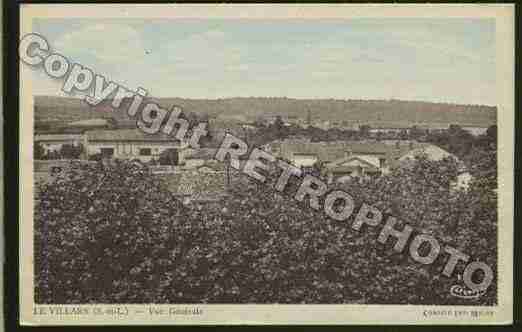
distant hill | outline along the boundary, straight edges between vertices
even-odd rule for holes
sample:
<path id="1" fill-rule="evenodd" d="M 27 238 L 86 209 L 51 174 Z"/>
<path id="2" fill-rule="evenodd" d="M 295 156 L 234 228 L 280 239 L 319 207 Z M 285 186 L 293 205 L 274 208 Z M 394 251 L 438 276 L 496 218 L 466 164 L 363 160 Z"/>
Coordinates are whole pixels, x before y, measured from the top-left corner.
<path id="1" fill-rule="evenodd" d="M 186 113 L 206 114 L 225 118 L 241 115 L 251 120 L 264 116 L 296 116 L 305 119 L 309 109 L 313 119 L 337 121 L 357 121 L 363 123 L 388 122 L 399 123 L 446 123 L 466 125 L 487 126 L 496 123 L 497 115 L 497 107 L 478 105 L 464 105 L 415 101 L 387 100 L 298 99 L 275 97 L 247 97 L 249 98 L 203 99 L 161 98 L 150 98 L 168 110 L 173 105 L 179 105 Z M 117 119 L 128 119 L 124 109 L 113 111 L 108 107 L 110 100 L 93 108 L 81 100 L 73 98 L 42 96 L 35 96 L 35 121 L 72 121 L 111 116 Z"/>

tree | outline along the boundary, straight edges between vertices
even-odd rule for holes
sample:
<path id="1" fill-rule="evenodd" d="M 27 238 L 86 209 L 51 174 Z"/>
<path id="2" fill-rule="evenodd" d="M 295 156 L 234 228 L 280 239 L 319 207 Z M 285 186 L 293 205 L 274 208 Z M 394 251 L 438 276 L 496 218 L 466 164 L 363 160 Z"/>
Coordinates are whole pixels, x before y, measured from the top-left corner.
<path id="1" fill-rule="evenodd" d="M 426 133 L 425 132 L 425 131 L 419 128 L 415 125 L 411 127 L 409 133 L 409 137 L 412 139 L 417 139 Z"/>
<path id="2" fill-rule="evenodd" d="M 497 137 L 497 125 L 492 125 L 487 129 L 486 134 L 489 138 L 496 141 Z"/>
<path id="3" fill-rule="evenodd" d="M 41 143 L 35 141 L 34 146 L 33 158 L 36 160 L 46 159 L 46 152 L 44 148 Z"/>
<path id="4" fill-rule="evenodd" d="M 478 144 L 479 140 L 475 138 L 472 134 L 467 131 L 463 129 L 458 125 L 452 124 L 446 132 L 440 133 L 430 133 L 427 137 L 427 141 L 432 143 L 440 147 L 457 156 L 458 158 L 465 159 L 474 146 Z"/>
<path id="5" fill-rule="evenodd" d="M 493 199 L 483 200 L 484 195 L 450 190 L 450 185 L 457 172 L 456 162 L 450 158 L 435 163 L 422 156 L 408 164 L 393 170 L 391 175 L 338 186 L 354 197 L 356 209 L 349 219 L 341 222 L 327 218 L 325 214 L 310 207 L 307 199 L 301 203 L 293 200 L 301 180 L 292 176 L 284 193 L 275 192 L 270 185 L 277 181 L 278 170 L 270 171 L 268 186 L 246 177 L 238 179 L 235 173 L 227 198 L 217 204 L 189 203 L 184 206 L 169 192 L 159 178 L 150 174 L 147 168 L 126 162 L 79 166 L 74 165 L 53 182 L 40 187 L 35 213 L 35 297 L 37 303 L 315 303 L 428 304 L 466 304 L 463 300 L 451 296 L 448 290 L 458 279 L 439 277 L 441 265 L 425 266 L 412 261 L 406 250 L 399 254 L 392 252 L 393 240 L 384 245 L 377 241 L 378 227 L 368 227 L 358 232 L 350 227 L 362 202 L 372 204 L 382 211 L 414 226 L 415 230 L 436 236 L 441 242 L 483 257 L 492 266 L 496 266 L 496 240 L 488 234 L 496 224 L 496 213 L 485 211 L 496 204 Z M 475 301 L 482 305 L 496 304 L 495 288 Z"/>
<path id="6" fill-rule="evenodd" d="M 177 248 L 182 256 L 186 253 L 183 244 L 175 238 L 180 236 L 186 241 L 190 241 L 190 230 L 184 231 L 183 224 L 190 220 L 185 218 L 179 202 L 155 179 L 147 174 L 147 169 L 129 162 L 122 162 L 111 165 L 73 165 L 55 181 L 41 186 L 39 191 L 39 200 L 35 207 L 35 294 L 37 303 L 88 303 L 94 301 L 116 303 L 120 301 L 126 302 L 149 301 L 155 300 L 155 289 L 174 267 L 180 256 L 173 258 L 171 250 Z M 161 268 L 165 259 L 171 259 L 168 264 Z"/>
<path id="7" fill-rule="evenodd" d="M 273 124 L 268 128 L 272 131 L 273 131 L 277 139 L 282 139 L 288 136 L 288 130 L 281 116 L 277 115 L 275 120 Z"/>
<path id="8" fill-rule="evenodd" d="M 448 133 L 451 135 L 456 135 L 462 131 L 463 130 L 459 125 L 455 124 L 451 124 L 448 129 Z"/>
<path id="9" fill-rule="evenodd" d="M 279 115 L 275 117 L 274 126 L 276 130 L 282 130 L 283 126 L 284 128 L 284 123 L 281 116 Z"/>

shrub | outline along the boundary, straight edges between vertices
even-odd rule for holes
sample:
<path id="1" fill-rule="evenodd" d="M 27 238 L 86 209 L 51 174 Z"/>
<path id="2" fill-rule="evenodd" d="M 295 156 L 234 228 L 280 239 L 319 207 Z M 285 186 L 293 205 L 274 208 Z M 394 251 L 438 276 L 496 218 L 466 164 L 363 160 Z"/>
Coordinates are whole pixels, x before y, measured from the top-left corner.
<path id="1" fill-rule="evenodd" d="M 273 303 L 494 304 L 496 291 L 493 286 L 486 296 L 472 302 L 449 296 L 449 287 L 457 282 L 457 278 L 439 277 L 442 262 L 426 267 L 412 261 L 405 252 L 397 255 L 390 248 L 391 244 L 382 245 L 377 242 L 377 231 L 369 228 L 356 232 L 349 227 L 352 219 L 340 222 L 326 218 L 323 214 L 253 181 L 248 181 L 231 189 L 229 198 L 216 205 L 197 203 L 183 206 L 145 166 L 122 161 L 109 165 L 84 165 L 73 167 L 52 182 L 41 187 L 39 201 L 35 210 L 35 267 L 36 281 L 35 302 L 42 303 Z M 438 168 L 422 160 L 417 166 L 404 171 L 402 182 L 395 174 L 367 183 L 353 184 L 347 189 L 358 202 L 367 201 L 390 211 L 399 203 L 425 216 L 397 209 L 394 213 L 408 223 L 441 237 L 465 250 L 485 255 L 496 245 L 495 241 L 477 244 L 497 216 L 485 214 L 478 220 L 476 214 L 484 203 L 477 201 L 468 205 L 474 198 L 463 192 L 458 194 L 460 200 L 456 210 L 447 210 L 455 198 L 446 194 L 444 173 L 452 168 Z M 431 204 L 420 203 L 426 198 L 417 191 L 423 186 L 427 191 Z M 462 215 L 465 221 L 459 224 L 459 232 L 453 232 L 453 224 Z M 492 267 L 496 265 L 496 256 L 487 256 Z M 288 191 L 293 192 L 297 183 L 293 180 Z"/>

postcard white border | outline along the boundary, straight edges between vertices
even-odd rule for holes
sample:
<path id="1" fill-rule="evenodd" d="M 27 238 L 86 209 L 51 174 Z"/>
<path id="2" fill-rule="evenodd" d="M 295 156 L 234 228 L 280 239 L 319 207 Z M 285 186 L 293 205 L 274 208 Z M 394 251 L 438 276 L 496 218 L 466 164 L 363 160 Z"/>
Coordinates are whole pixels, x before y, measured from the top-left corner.
<path id="1" fill-rule="evenodd" d="M 513 297 L 513 217 L 514 117 L 514 6 L 503 4 L 389 4 L 345 5 L 323 4 L 291 5 L 232 5 L 228 4 L 206 5 L 187 4 L 183 5 L 165 4 L 136 5 L 126 4 L 22 4 L 20 16 L 20 36 L 30 32 L 33 18 L 122 18 L 210 18 L 279 19 L 358 18 L 363 17 L 382 18 L 386 17 L 421 18 L 494 18 L 496 22 L 496 46 L 498 126 L 498 179 L 499 183 L 498 266 L 498 306 L 479 306 L 368 305 L 247 305 L 243 304 L 183 305 L 35 305 L 33 301 L 33 164 L 32 160 L 33 144 L 33 104 L 31 84 L 31 69 L 20 63 L 20 197 L 20 249 L 20 321 L 22 325 L 189 325 L 244 324 L 470 324 L 508 324 L 512 322 Z M 75 308 L 89 308 L 90 315 L 40 315 L 37 310 L 50 307 Z M 492 313 L 476 318 L 466 315 L 458 317 L 425 317 L 426 309 Z M 152 315 L 148 313 L 150 308 L 168 310 L 172 308 L 197 308 L 203 311 L 201 315 Z M 129 315 L 94 315 L 95 308 L 102 311 L 119 308 L 128 310 Z"/>

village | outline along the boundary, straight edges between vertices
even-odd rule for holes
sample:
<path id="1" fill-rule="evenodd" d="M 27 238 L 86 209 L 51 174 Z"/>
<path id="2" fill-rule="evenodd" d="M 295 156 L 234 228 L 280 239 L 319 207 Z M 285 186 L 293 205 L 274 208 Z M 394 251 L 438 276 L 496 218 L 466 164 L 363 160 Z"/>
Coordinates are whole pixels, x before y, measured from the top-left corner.
<path id="1" fill-rule="evenodd" d="M 250 153 L 240 156 L 236 164 L 218 160 L 216 154 L 226 134 L 232 134 L 250 147 L 262 149 L 271 155 L 300 169 L 303 175 L 313 175 L 334 190 L 343 190 L 353 196 L 356 204 L 369 203 L 454 246 L 458 244 L 481 248 L 483 242 L 469 242 L 465 236 L 471 232 L 493 232 L 492 216 L 482 208 L 493 203 L 496 192 L 496 126 L 471 129 L 453 124 L 428 127 L 415 124 L 398 129 L 396 125 L 379 126 L 363 124 L 356 129 L 319 129 L 313 119 L 290 119 L 276 115 L 265 121 L 250 121 L 240 118 L 208 118 L 208 135 L 200 140 L 200 149 L 166 134 L 145 134 L 132 122 L 100 117 L 68 121 L 51 128 L 36 124 L 34 136 L 34 187 L 38 238 L 67 238 L 79 236 L 106 241 L 102 248 L 113 248 L 116 243 L 140 243 L 166 256 L 157 263 L 177 261 L 176 275 L 180 283 L 185 270 L 200 281 L 189 284 L 183 293 L 167 294 L 165 300 L 187 303 L 199 301 L 200 286 L 206 289 L 205 302 L 236 301 L 261 301 L 292 302 L 302 298 L 303 294 L 272 291 L 301 276 L 301 272 L 280 265 L 281 259 L 266 260 L 268 251 L 298 257 L 304 251 L 300 243 L 306 239 L 331 246 L 343 259 L 338 261 L 331 257 L 326 265 L 322 246 L 305 252 L 316 262 L 288 261 L 312 272 L 316 266 L 350 264 L 369 276 L 373 260 L 371 232 L 357 239 L 342 229 L 342 225 L 316 212 L 307 198 L 301 202 L 294 199 L 298 178 L 291 179 L 283 192 L 276 192 L 270 183 L 260 184 L 241 171 Z M 339 275 L 332 277 L 339 281 L 326 292 L 307 293 L 305 301 L 367 301 L 374 294 L 351 287 L 339 288 L 353 276 Z M 217 270 L 228 269 L 230 264 L 241 264 L 241 271 L 249 280 L 237 281 L 239 289 L 252 282 L 267 289 L 258 295 L 242 291 L 238 293 L 222 285 Z M 92 257 L 103 256 L 114 271 L 127 271 L 129 280 L 148 273 L 145 267 L 135 267 L 131 260 L 96 252 Z M 427 283 L 416 292 L 427 291 L 432 287 L 446 288 L 453 278 L 442 283 L 422 277 L 426 273 L 417 267 L 400 268 L 403 274 Z M 45 281 L 58 279 L 51 275 L 41 278 L 43 283 L 37 295 L 39 299 L 59 298 L 62 291 L 57 285 L 47 294 Z M 103 289 L 112 302 L 128 301 L 134 292 L 115 292 L 112 286 Z M 377 293 L 382 303 L 420 300 L 402 299 L 403 291 Z M 82 290 L 77 297 L 91 296 L 84 283 L 104 283 L 102 275 L 91 275 L 75 287 Z M 139 297 L 151 300 L 161 288 L 152 284 L 139 290 Z M 190 248 L 172 258 L 162 243 Z M 278 179 L 277 166 L 267 169 L 267 178 Z M 271 237 L 289 249 L 273 251 Z M 252 264 L 263 264 L 262 277 L 252 271 Z M 244 263 L 229 263 L 227 254 L 239 258 Z M 324 287 L 313 285 L 313 278 L 303 281 L 307 288 Z M 46 261 L 39 258 L 37 265 L 47 272 Z M 76 271 L 81 268 L 71 263 L 62 269 Z M 215 269 L 206 263 L 208 259 L 219 263 Z M 290 279 L 276 271 L 297 274 Z M 342 234 L 343 240 L 337 243 L 334 234 Z M 314 273 L 321 277 L 329 273 L 319 270 Z M 329 240 L 321 243 L 323 234 L 328 234 Z M 58 203 L 59 209 L 49 208 Z M 158 226 L 162 231 L 154 233 Z"/>
<path id="2" fill-rule="evenodd" d="M 230 132 L 301 169 L 322 176 L 327 183 L 342 183 L 389 174 L 392 170 L 406 165 L 420 155 L 425 155 L 429 160 L 438 161 L 448 157 L 454 158 L 459 166 L 458 178 L 451 184 L 455 188 L 466 189 L 472 177 L 467 167 L 458 157 L 433 143 L 427 142 L 426 135 L 443 135 L 450 130 L 450 124 L 415 124 L 410 126 L 393 124 L 368 125 L 359 123 L 350 125 L 345 121 L 331 123 L 327 121 L 313 120 L 309 111 L 306 118 L 274 116 L 268 116 L 248 122 L 244 117 L 226 118 L 212 118 L 208 121 L 209 135 L 200 148 L 195 149 L 185 142 L 163 133 L 151 135 L 143 132 L 130 120 L 117 121 L 112 118 L 94 118 L 68 122 L 52 130 L 37 128 L 34 135 L 35 153 L 35 177 L 37 182 L 59 172 L 68 166 L 68 160 L 80 160 L 87 162 L 118 160 L 136 161 L 148 166 L 152 174 L 162 177 L 172 190 L 186 201 L 215 201 L 224 197 L 232 182 L 229 168 L 214 159 L 217 148 L 226 132 Z M 459 129 L 477 137 L 486 133 L 488 127 L 463 126 Z M 315 135 L 317 131 L 327 134 L 333 132 L 349 133 L 352 136 L 321 139 Z"/>

